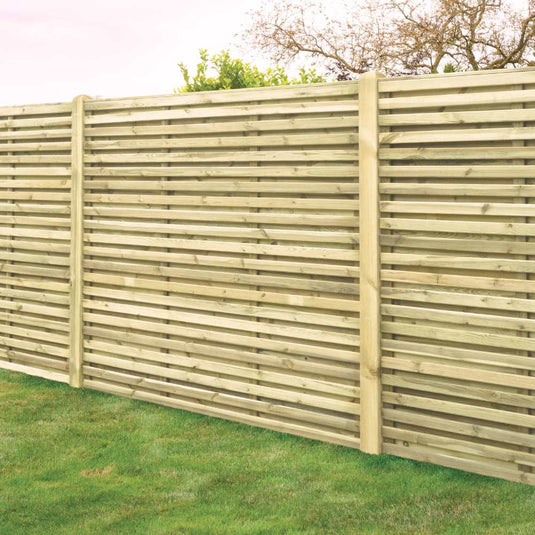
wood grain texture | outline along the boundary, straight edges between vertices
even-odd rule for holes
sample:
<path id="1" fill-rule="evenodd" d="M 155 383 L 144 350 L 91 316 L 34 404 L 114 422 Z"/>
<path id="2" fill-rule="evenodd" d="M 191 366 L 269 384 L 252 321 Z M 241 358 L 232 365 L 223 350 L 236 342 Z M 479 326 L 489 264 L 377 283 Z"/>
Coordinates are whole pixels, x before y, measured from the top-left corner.
<path id="1" fill-rule="evenodd" d="M 367 453 L 380 454 L 382 445 L 381 376 L 380 286 L 379 215 L 379 176 L 378 141 L 379 137 L 378 114 L 378 79 L 382 76 L 374 71 L 363 74 L 359 80 L 360 121 L 359 126 L 360 238 L 360 254 L 361 346 L 361 449 Z"/>
<path id="2" fill-rule="evenodd" d="M 69 382 L 71 386 L 78 388 L 83 386 L 83 375 L 82 370 L 83 360 L 83 243 L 84 175 L 83 171 L 84 163 L 84 104 L 88 97 L 84 96 L 77 96 L 73 101 L 72 115 L 71 182 L 71 238 L 70 265 L 71 271 L 70 282 L 71 286 L 70 295 L 70 347 Z"/>
<path id="3" fill-rule="evenodd" d="M 71 103 L 0 107 L 0 165 L 2 178 L 0 182 L 0 367 L 64 382 L 69 380 L 70 335 L 69 326 L 70 290 L 70 263 L 71 223 L 70 219 L 71 183 L 70 175 L 72 107 Z M 58 180 L 53 177 L 58 174 L 63 175 Z"/>
<path id="4" fill-rule="evenodd" d="M 86 104 L 84 171 L 84 260 L 85 384 L 98 384 L 100 389 L 133 388 L 141 394 L 158 396 L 185 407 L 203 407 L 212 413 L 287 429 L 333 437 L 335 443 L 359 444 L 359 378 L 358 83 L 351 83 L 108 100 L 91 99 Z"/>
<path id="5" fill-rule="evenodd" d="M 378 453 L 382 452 L 535 485 L 535 69 L 519 69 L 386 79 L 373 72 L 351 82 L 111 99 L 75 99 L 74 103 L 0 107 L 0 367 L 107 392 Z"/>
<path id="6" fill-rule="evenodd" d="M 535 70 L 520 70 L 429 78 L 380 81 L 380 123 L 390 128 L 380 135 L 382 302 L 383 431 L 385 452 L 533 484 L 534 451 L 533 376 L 535 350 L 533 310 L 534 221 L 533 217 L 535 148 L 533 134 Z"/>

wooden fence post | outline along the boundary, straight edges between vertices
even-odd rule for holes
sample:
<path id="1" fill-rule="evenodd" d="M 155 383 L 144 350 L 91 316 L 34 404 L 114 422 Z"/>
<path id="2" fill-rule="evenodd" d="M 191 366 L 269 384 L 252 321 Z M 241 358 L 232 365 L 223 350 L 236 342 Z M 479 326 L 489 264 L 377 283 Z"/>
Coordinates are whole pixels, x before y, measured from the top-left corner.
<path id="1" fill-rule="evenodd" d="M 83 360 L 83 270 L 82 266 L 83 256 L 83 233 L 84 153 L 84 101 L 89 98 L 83 94 L 73 99 L 72 108 L 71 161 L 71 237 L 70 260 L 70 340 L 69 381 L 70 385 L 78 388 L 83 386 L 83 374 L 82 370 Z"/>
<path id="2" fill-rule="evenodd" d="M 361 358 L 360 369 L 360 398 L 361 408 L 360 431 L 361 450 L 367 453 L 378 454 L 382 451 L 381 325 L 380 298 L 379 191 L 378 129 L 378 79 L 383 76 L 375 71 L 363 74 L 359 79 L 359 197 L 360 231 L 360 351 Z"/>

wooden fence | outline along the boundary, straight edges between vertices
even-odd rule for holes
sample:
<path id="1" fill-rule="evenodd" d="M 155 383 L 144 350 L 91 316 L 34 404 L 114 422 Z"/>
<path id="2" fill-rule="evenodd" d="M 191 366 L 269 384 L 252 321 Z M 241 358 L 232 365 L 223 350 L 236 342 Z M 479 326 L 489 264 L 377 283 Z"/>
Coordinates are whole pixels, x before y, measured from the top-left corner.
<path id="1" fill-rule="evenodd" d="M 0 367 L 51 379 L 379 453 L 383 452 L 533 484 L 535 460 L 535 299 L 535 69 L 386 79 L 372 72 L 353 82 L 118 99 L 77 98 L 71 103 L 0 108 Z"/>

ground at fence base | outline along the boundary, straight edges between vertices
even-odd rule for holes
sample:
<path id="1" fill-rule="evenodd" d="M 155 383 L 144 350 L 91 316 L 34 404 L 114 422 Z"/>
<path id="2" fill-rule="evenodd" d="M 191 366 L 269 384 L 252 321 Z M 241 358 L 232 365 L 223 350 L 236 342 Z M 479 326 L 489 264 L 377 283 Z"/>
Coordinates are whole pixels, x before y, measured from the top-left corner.
<path id="1" fill-rule="evenodd" d="M 356 450 L 282 434 L 83 389 L 77 391 L 63 384 L 0 370 L 0 532 L 12 534 L 87 534 L 95 532 L 125 534 L 207 533 L 258 534 L 263 533 L 306 534 L 384 534 L 474 534 L 529 534 L 535 532 L 533 513 L 535 488 L 394 457 L 366 455 Z"/>

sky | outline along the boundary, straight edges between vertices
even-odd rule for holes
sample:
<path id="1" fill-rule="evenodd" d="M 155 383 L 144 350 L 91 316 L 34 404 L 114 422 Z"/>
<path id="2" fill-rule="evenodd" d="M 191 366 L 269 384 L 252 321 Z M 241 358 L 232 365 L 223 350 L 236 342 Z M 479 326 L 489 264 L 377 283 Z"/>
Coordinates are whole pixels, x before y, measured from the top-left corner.
<path id="1" fill-rule="evenodd" d="M 247 12 L 260 6 L 262 0 L 23 0 L 0 0 L 0 106 L 7 105 L 68 101 L 80 93 L 95 97 L 114 97 L 170 93 L 183 82 L 176 63 L 182 61 L 194 67 L 198 60 L 198 48 L 208 48 L 212 54 L 228 47 L 241 57 L 256 60 L 239 49 L 240 42 L 235 36 L 248 21 Z M 262 66 L 261 60 L 254 62 Z"/>

